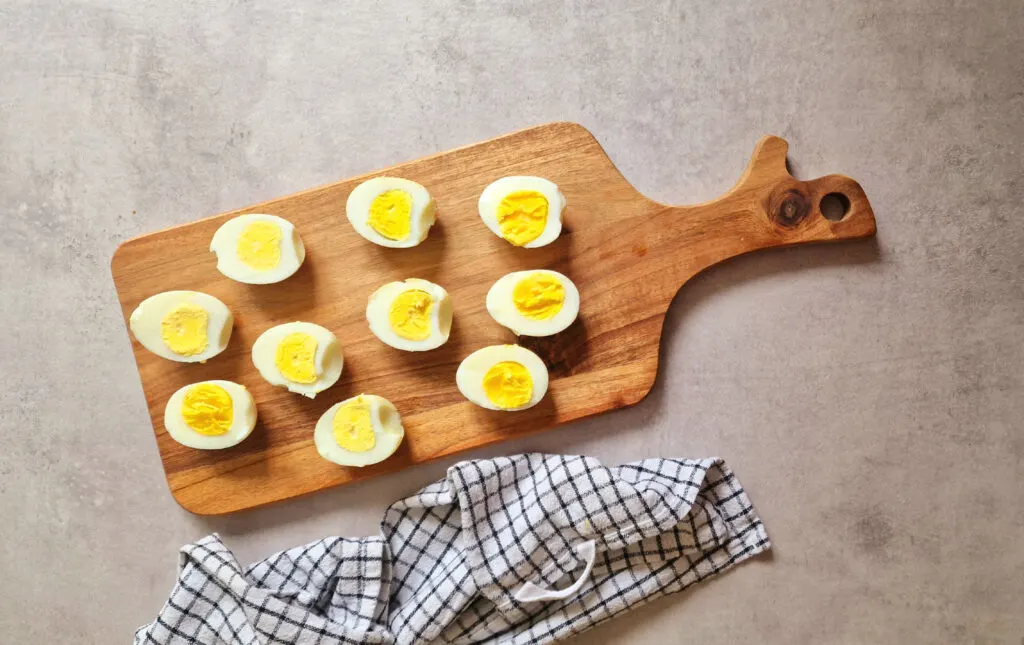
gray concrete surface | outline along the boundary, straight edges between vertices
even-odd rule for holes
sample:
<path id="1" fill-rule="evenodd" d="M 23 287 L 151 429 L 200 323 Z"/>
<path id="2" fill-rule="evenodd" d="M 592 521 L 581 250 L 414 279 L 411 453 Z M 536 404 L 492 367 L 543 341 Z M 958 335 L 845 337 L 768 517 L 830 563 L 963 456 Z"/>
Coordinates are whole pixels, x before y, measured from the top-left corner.
<path id="1" fill-rule="evenodd" d="M 591 128 L 630 181 L 651 197 L 681 203 L 708 200 L 733 184 L 760 134 L 787 136 L 798 176 L 846 172 L 863 183 L 879 219 L 877 241 L 755 254 L 703 273 L 680 293 L 665 330 L 663 368 L 653 395 L 632 409 L 471 455 L 537 450 L 593 454 L 611 463 L 653 455 L 724 456 L 748 488 L 775 542 L 775 554 L 593 631 L 579 642 L 1020 643 L 1024 640 L 1024 74 L 1024 4 L 1017 0 L 964 3 L 914 1 L 650 3 L 477 5 L 463 1 L 351 4 L 315 2 L 58 2 L 4 0 L 0 2 L 0 543 L 0 641 L 15 643 L 127 643 L 135 627 L 152 619 L 173 583 L 178 546 L 217 530 L 245 561 L 327 534 L 373 534 L 384 505 L 438 477 L 452 460 L 259 511 L 212 519 L 191 516 L 173 503 L 164 481 L 107 267 L 114 246 L 132 236 L 550 120 L 575 120 Z"/>

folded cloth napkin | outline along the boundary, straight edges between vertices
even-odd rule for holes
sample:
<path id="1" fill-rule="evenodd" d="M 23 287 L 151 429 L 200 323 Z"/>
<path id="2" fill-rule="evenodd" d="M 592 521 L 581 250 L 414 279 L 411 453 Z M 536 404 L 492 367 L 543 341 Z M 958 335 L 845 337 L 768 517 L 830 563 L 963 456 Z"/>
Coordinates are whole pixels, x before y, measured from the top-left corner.
<path id="1" fill-rule="evenodd" d="M 588 457 L 531 454 L 460 462 L 449 469 L 446 477 L 386 509 L 379 537 L 353 538 L 330 537 L 276 554 L 244 569 L 215 534 L 181 549 L 179 577 L 169 599 L 154 622 L 137 630 L 135 644 L 225 643 L 230 645 L 360 643 L 548 643 L 569 637 L 660 596 L 679 591 L 770 547 L 769 538 L 739 482 L 721 459 L 651 459 L 609 468 Z"/>

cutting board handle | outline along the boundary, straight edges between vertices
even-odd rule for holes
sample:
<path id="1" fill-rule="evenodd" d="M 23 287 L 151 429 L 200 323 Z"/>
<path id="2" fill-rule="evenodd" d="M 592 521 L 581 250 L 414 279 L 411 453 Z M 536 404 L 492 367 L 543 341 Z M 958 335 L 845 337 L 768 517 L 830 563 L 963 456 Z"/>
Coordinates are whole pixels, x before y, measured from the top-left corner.
<path id="1" fill-rule="evenodd" d="M 861 186 L 848 176 L 833 174 L 806 181 L 796 180 L 786 167 L 787 141 L 775 136 L 765 136 L 757 144 L 748 166 L 734 187 L 720 198 L 702 204 L 683 206 L 665 206 L 650 220 L 651 227 L 642 232 L 645 246 L 661 247 L 661 253 L 650 253 L 655 263 L 647 265 L 660 275 L 670 298 L 693 275 L 721 261 L 759 249 L 817 242 L 831 242 L 869 237 L 875 234 L 876 226 L 872 208 Z M 830 220 L 821 209 L 829 200 L 835 208 Z"/>
<path id="2" fill-rule="evenodd" d="M 866 237 L 875 234 L 875 222 L 872 209 L 861 186 L 850 177 L 834 174 L 807 181 L 798 181 L 790 173 L 786 164 L 788 144 L 783 138 L 767 135 L 758 142 L 746 169 L 734 188 L 725 197 L 745 191 L 759 194 L 764 200 L 753 204 L 755 215 L 766 216 L 782 232 L 796 233 L 804 222 L 812 224 L 824 220 L 830 223 L 829 235 L 823 233 L 821 239 L 807 239 L 799 234 L 785 244 L 813 241 L 829 241 Z M 821 209 L 822 201 L 826 195 L 835 195 L 845 208 L 840 219 L 835 221 L 827 219 Z"/>

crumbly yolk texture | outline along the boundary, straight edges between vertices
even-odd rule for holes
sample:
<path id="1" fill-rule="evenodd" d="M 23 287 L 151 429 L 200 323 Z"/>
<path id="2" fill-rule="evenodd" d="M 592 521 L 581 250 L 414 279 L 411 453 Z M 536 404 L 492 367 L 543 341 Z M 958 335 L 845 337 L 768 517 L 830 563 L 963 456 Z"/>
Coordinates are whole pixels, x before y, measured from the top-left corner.
<path id="1" fill-rule="evenodd" d="M 518 312 L 528 318 L 535 320 L 547 320 L 553 317 L 562 309 L 565 299 L 565 288 L 558 279 L 548 274 L 538 272 L 530 275 L 515 284 L 512 296 L 514 305 Z"/>
<path id="2" fill-rule="evenodd" d="M 397 241 L 405 240 L 411 232 L 412 196 L 406 191 L 395 189 L 383 192 L 372 201 L 369 211 L 368 225 L 379 234 L 389 239 Z"/>
<path id="3" fill-rule="evenodd" d="M 243 230 L 237 241 L 237 256 L 246 265 L 255 270 L 263 271 L 271 269 L 277 266 L 281 257 L 281 246 L 282 232 L 279 226 L 271 222 L 263 221 L 256 221 L 248 224 Z"/>
<path id="4" fill-rule="evenodd" d="M 530 373 L 522 364 L 512 361 L 502 361 L 492 366 L 486 373 L 483 379 L 483 388 L 486 395 L 493 404 L 502 409 L 512 409 L 520 407 L 529 402 L 532 396 L 533 385 Z"/>
<path id="5" fill-rule="evenodd" d="M 432 296 L 424 290 L 413 289 L 402 292 L 393 300 L 389 309 L 389 323 L 393 331 L 403 339 L 414 341 L 421 341 L 427 339 L 431 332 L 431 312 L 434 305 Z"/>
<path id="6" fill-rule="evenodd" d="M 361 396 L 339 408 L 332 422 L 334 440 L 340 447 L 351 452 L 365 452 L 371 450 L 376 445 L 376 437 L 372 427 L 370 403 Z"/>
<path id="7" fill-rule="evenodd" d="M 206 436 L 218 436 L 226 434 L 232 426 L 234 414 L 232 399 L 227 391 L 222 387 L 207 383 L 203 383 L 194 386 L 186 391 L 181 408 L 181 415 L 186 425 L 197 433 Z"/>
<path id="8" fill-rule="evenodd" d="M 311 384 L 317 380 L 315 357 L 318 345 L 317 340 L 308 333 L 296 332 L 288 335 L 278 344 L 275 357 L 275 364 L 282 376 L 289 381 L 302 384 Z"/>
<path id="9" fill-rule="evenodd" d="M 527 190 L 513 192 L 505 196 L 498 207 L 496 217 L 503 238 L 517 246 L 522 246 L 534 240 L 540 236 L 546 227 L 549 206 L 548 201 L 541 192 Z"/>
<path id="10" fill-rule="evenodd" d="M 161 321 L 161 336 L 166 346 L 174 353 L 183 356 L 192 356 L 202 352 L 208 347 L 207 328 L 209 316 L 207 311 L 198 305 L 183 303 L 169 311 Z"/>

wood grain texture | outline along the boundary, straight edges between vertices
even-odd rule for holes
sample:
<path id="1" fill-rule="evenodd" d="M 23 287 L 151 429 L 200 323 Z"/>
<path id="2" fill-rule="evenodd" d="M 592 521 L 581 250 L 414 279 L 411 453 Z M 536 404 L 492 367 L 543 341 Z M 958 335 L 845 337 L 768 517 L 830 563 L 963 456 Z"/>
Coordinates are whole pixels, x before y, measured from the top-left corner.
<path id="1" fill-rule="evenodd" d="M 230 347 L 206 364 L 178 364 L 159 358 L 131 340 L 170 490 L 182 507 L 199 514 L 219 514 L 249 508 L 373 476 L 637 403 L 648 393 L 656 377 L 662 323 L 674 295 L 689 278 L 713 264 L 753 250 L 804 243 L 857 239 L 875 234 L 875 220 L 867 198 L 858 183 L 840 174 L 799 182 L 786 169 L 787 142 L 774 136 L 762 138 L 738 184 L 720 199 L 693 206 L 666 206 L 643 197 L 621 176 L 593 136 L 577 123 L 553 123 L 134 239 L 121 244 L 112 259 L 112 271 L 125 319 L 144 298 L 174 288 L 203 291 L 223 300 L 236 316 Z M 453 380 L 460 359 L 484 345 L 515 342 L 515 336 L 492 320 L 484 307 L 485 294 L 495 280 L 512 270 L 551 268 L 572 277 L 581 292 L 580 317 L 568 330 L 550 338 L 520 340 L 544 359 L 552 375 L 548 396 L 533 409 L 516 413 L 486 411 L 463 400 Z M 296 320 L 315 322 L 335 332 L 343 346 L 346 363 L 340 382 L 312 401 L 263 382 L 250 361 L 251 344 L 268 326 Z M 306 263 L 292 278 L 275 285 L 244 285 L 222 277 L 208 248 L 213 233 L 228 217 L 253 212 L 276 214 L 295 223 L 307 248 Z M 260 422 L 244 443 L 223 451 L 195 451 L 173 441 L 163 428 L 164 405 L 178 387 L 205 379 L 229 379 L 249 387 L 258 405 Z M 404 353 L 381 344 L 370 332 L 364 319 L 367 298 L 381 283 L 412 277 L 423 278 L 444 285 L 454 301 L 454 323 L 449 343 L 429 353 Z M 377 175 L 401 176 L 426 185 L 438 203 L 438 221 L 427 240 L 415 249 L 386 249 L 369 243 L 352 231 L 343 211 L 348 194 L 359 182 Z M 311 435 L 317 418 L 333 403 L 360 393 L 375 393 L 392 401 L 401 412 L 407 436 L 396 454 L 381 464 L 360 469 L 337 466 L 318 457 Z M 558 184 L 568 200 L 563 233 L 555 243 L 540 249 L 516 249 L 491 233 L 477 215 L 477 199 L 485 186 L 499 177 L 519 174 L 544 176 Z M 824 218 L 818 204 L 833 191 L 849 199 L 849 211 L 840 222 Z"/>

